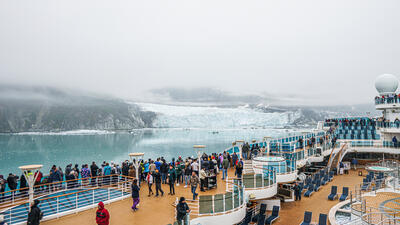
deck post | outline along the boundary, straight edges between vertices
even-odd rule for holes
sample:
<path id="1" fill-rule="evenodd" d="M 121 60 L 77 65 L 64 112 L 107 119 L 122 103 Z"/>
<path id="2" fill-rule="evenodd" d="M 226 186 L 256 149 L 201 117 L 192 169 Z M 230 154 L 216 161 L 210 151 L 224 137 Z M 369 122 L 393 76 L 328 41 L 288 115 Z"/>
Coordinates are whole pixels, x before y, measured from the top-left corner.
<path id="1" fill-rule="evenodd" d="M 37 177 L 41 168 L 42 168 L 42 165 L 27 165 L 25 166 L 20 166 L 19 168 L 23 173 L 23 175 L 25 178 L 29 187 L 29 192 L 28 190 L 29 196 L 29 212 L 30 210 L 30 205 L 31 207 L 33 203 L 34 193 L 34 184 Z M 14 197 L 13 200 L 14 202 Z"/>

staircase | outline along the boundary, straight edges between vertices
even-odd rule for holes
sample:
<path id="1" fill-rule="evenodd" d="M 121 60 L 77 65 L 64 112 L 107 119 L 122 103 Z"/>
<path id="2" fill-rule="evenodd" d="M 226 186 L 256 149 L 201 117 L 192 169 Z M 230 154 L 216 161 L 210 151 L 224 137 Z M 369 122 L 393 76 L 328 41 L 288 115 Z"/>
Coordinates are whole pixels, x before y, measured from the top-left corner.
<path id="1" fill-rule="evenodd" d="M 338 167 L 341 161 L 346 153 L 348 148 L 347 144 L 346 142 L 336 154 L 334 151 L 334 149 L 332 150 L 328 163 L 327 167 L 329 168 L 329 171 L 332 171 L 334 167 L 335 168 L 339 168 Z"/>
<path id="2" fill-rule="evenodd" d="M 255 173 L 252 165 L 252 160 L 244 160 L 243 173 L 244 174 L 253 174 Z"/>

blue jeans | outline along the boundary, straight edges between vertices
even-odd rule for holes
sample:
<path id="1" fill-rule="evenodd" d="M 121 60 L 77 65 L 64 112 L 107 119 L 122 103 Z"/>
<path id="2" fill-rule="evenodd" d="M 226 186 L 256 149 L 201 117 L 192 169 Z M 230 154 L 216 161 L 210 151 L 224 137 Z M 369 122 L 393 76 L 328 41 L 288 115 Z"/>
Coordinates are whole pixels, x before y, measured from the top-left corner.
<path id="1" fill-rule="evenodd" d="M 227 178 L 227 169 L 222 168 L 224 169 L 222 169 L 223 173 L 223 178 L 221 179 L 225 179 L 226 176 Z"/>
<path id="2" fill-rule="evenodd" d="M 162 175 L 162 183 L 166 183 L 167 174 L 165 173 L 160 174 Z"/>
<path id="3" fill-rule="evenodd" d="M 191 191 L 193 194 L 193 200 L 195 200 L 197 195 L 198 195 L 196 192 L 197 186 L 198 185 L 194 186 L 191 186 Z"/>
<path id="4" fill-rule="evenodd" d="M 247 151 L 246 153 L 242 153 L 243 158 L 246 160 L 247 160 Z"/>
<path id="5" fill-rule="evenodd" d="M 188 183 L 190 179 L 190 175 L 185 175 L 185 185 L 188 185 Z"/>

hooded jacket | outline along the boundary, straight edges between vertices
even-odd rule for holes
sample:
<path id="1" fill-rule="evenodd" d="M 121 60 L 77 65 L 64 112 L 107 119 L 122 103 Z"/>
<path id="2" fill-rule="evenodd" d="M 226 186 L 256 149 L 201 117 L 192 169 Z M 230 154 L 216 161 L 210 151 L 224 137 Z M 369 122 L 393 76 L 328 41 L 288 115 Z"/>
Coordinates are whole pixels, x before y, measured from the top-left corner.
<path id="1" fill-rule="evenodd" d="M 96 223 L 99 225 L 109 225 L 109 220 L 110 216 L 108 210 L 104 208 L 104 204 L 103 202 L 99 202 L 98 206 L 99 206 L 98 210 L 96 212 Z"/>
<path id="2" fill-rule="evenodd" d="M 186 214 L 187 214 L 187 210 L 189 210 L 189 208 L 187 204 L 188 203 L 181 202 L 180 201 L 176 207 L 177 215 L 177 220 L 183 220 Z"/>
<path id="3" fill-rule="evenodd" d="M 39 203 L 40 203 L 39 200 L 35 200 L 33 205 L 31 206 L 31 210 L 28 215 L 28 219 L 27 224 L 30 225 L 39 225 L 40 223 L 41 218 L 42 220 L 43 215 L 41 211 L 38 207 Z"/>

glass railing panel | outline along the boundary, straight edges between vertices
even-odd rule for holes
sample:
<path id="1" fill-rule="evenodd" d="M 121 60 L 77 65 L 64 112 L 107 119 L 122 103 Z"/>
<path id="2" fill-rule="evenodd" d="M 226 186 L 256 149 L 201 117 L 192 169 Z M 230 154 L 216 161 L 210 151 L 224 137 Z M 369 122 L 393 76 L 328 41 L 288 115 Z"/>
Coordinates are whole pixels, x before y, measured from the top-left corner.
<path id="1" fill-rule="evenodd" d="M 212 196 L 210 195 L 201 195 L 203 196 L 199 196 L 199 214 L 206 214 L 213 213 L 212 205 Z"/>
<path id="2" fill-rule="evenodd" d="M 256 187 L 263 187 L 263 179 L 262 174 L 257 174 L 255 175 L 256 179 Z"/>
<path id="3" fill-rule="evenodd" d="M 232 192 L 227 192 L 225 195 L 225 211 L 227 211 L 233 209 L 233 199 Z"/>
<path id="4" fill-rule="evenodd" d="M 225 195 L 221 194 L 216 194 L 214 197 L 214 212 L 216 213 L 220 212 L 224 212 L 224 203 L 223 196 Z"/>
<path id="5" fill-rule="evenodd" d="M 245 187 L 248 188 L 254 188 L 254 175 L 250 174 L 244 174 L 243 177 L 243 182 Z"/>
<path id="6" fill-rule="evenodd" d="M 240 203 L 239 201 L 239 197 L 240 193 L 239 194 L 239 190 L 236 186 L 236 188 L 234 188 L 234 208 L 235 208 L 239 207 Z"/>

